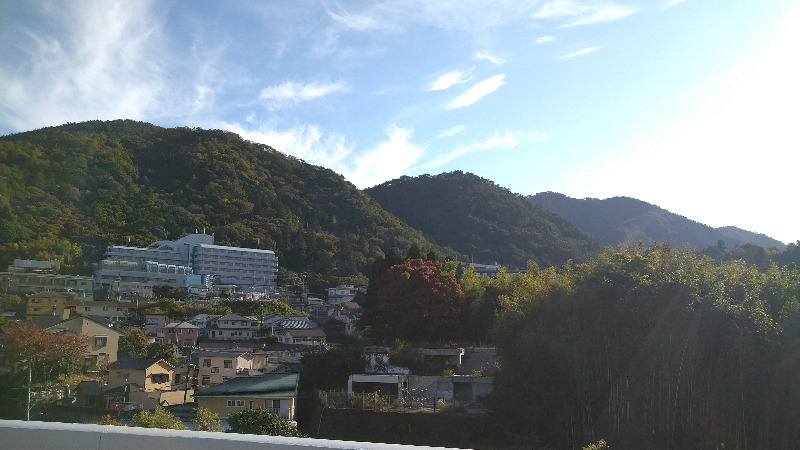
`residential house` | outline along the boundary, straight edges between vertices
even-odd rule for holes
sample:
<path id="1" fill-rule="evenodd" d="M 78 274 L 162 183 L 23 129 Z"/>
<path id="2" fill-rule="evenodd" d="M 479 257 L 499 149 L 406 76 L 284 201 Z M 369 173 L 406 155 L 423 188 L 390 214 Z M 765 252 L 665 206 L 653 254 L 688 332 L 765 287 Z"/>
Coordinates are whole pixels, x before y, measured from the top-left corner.
<path id="1" fill-rule="evenodd" d="M 295 309 L 309 314 L 314 317 L 327 317 L 332 307 L 330 303 L 320 298 L 306 294 L 302 294 L 300 297 L 296 297 L 290 302 L 290 306 Z"/>
<path id="2" fill-rule="evenodd" d="M 302 344 L 314 347 L 321 347 L 325 345 L 326 341 L 326 334 L 321 328 L 313 328 L 311 329 L 289 329 L 279 336 L 285 344 Z"/>
<path id="3" fill-rule="evenodd" d="M 103 408 L 106 406 L 105 395 L 96 379 L 88 381 L 82 381 L 78 383 L 74 392 L 74 396 L 76 400 L 76 405 L 79 406 L 97 408 Z"/>
<path id="4" fill-rule="evenodd" d="M 122 303 L 114 301 L 105 301 L 67 300 L 66 307 L 69 311 L 70 315 L 97 316 L 116 322 L 126 317 L 135 313 L 136 305 L 128 303 Z"/>
<path id="5" fill-rule="evenodd" d="M 284 334 L 287 329 L 303 329 L 318 328 L 319 324 L 305 316 L 295 315 L 290 316 L 274 316 L 264 320 L 265 327 L 269 327 L 272 334 L 279 335 L 279 336 Z"/>
<path id="6" fill-rule="evenodd" d="M 68 311 L 65 310 L 67 300 L 72 297 L 53 291 L 45 291 L 33 294 L 28 294 L 26 297 L 27 302 L 26 309 L 26 316 L 28 319 L 45 315 L 61 317 L 62 319 L 68 317 Z"/>
<path id="7" fill-rule="evenodd" d="M 312 350 L 310 346 L 299 344 L 285 344 L 281 342 L 277 342 L 263 346 L 262 350 L 267 354 L 268 363 L 268 367 L 267 371 L 272 372 L 283 366 L 293 366 L 301 363 L 302 355 Z"/>
<path id="8" fill-rule="evenodd" d="M 198 336 L 203 338 L 207 336 L 208 327 L 214 319 L 220 317 L 220 315 L 198 314 L 187 319 L 186 323 L 187 322 L 198 327 Z"/>
<path id="9" fill-rule="evenodd" d="M 99 367 L 106 363 L 112 363 L 117 360 L 118 342 L 120 337 L 124 336 L 126 333 L 101 317 L 91 316 L 77 316 L 47 327 L 46 331 L 53 333 L 63 333 L 88 336 L 88 340 L 83 363 L 84 370 L 90 370 Z"/>
<path id="10" fill-rule="evenodd" d="M 13 265 L 8 266 L 7 272 L 0 272 L 0 282 L 8 292 L 23 295 L 44 291 L 54 291 L 71 298 L 93 299 L 93 291 L 94 287 L 92 277 L 67 275 L 60 275 L 60 262 L 56 260 L 48 261 L 25 260 L 15 259 Z"/>
<path id="11" fill-rule="evenodd" d="M 192 284 L 187 287 L 188 298 L 194 301 L 203 300 L 211 296 L 211 290 L 208 285 L 200 284 Z"/>
<path id="12" fill-rule="evenodd" d="M 149 302 L 153 297 L 153 285 L 149 282 L 141 280 L 136 280 L 124 281 L 117 279 L 112 282 L 109 287 L 109 296 L 114 299 L 121 302 L 129 302 L 138 304 L 140 302 Z"/>
<path id="13" fill-rule="evenodd" d="M 121 358 L 109 365 L 108 388 L 113 388 L 130 384 L 136 384 L 146 391 L 150 391 L 159 389 L 166 390 L 170 389 L 175 367 L 162 359 L 148 358 Z"/>
<path id="14" fill-rule="evenodd" d="M 227 418 L 233 413 L 246 409 L 261 408 L 275 412 L 280 418 L 293 422 L 297 398 L 299 373 L 286 373 L 269 373 L 255 377 L 237 377 L 194 394 L 199 407 L 205 407 L 216 413 L 223 419 Z"/>
<path id="15" fill-rule="evenodd" d="M 204 350 L 197 354 L 198 376 L 198 390 L 202 390 L 239 376 L 249 376 L 260 375 L 267 367 L 267 354 L 263 352 L 251 352 L 236 350 Z"/>
<path id="16" fill-rule="evenodd" d="M 211 320 L 209 325 L 206 330 L 206 338 L 212 340 L 237 341 L 254 339 L 257 333 L 251 329 L 251 324 L 252 320 L 236 314 L 227 314 Z"/>
<path id="17" fill-rule="evenodd" d="M 141 404 L 144 409 L 151 409 L 157 406 L 183 403 L 183 399 L 194 392 L 184 386 L 174 386 L 172 382 L 174 378 L 174 366 L 162 359 L 142 358 L 122 358 L 109 365 L 108 389 L 123 388 L 127 391 L 125 401 Z"/>
<path id="18" fill-rule="evenodd" d="M 179 323 L 171 323 L 166 325 L 163 329 L 164 342 L 173 343 L 179 347 L 193 347 L 197 345 L 199 331 L 198 327 L 187 322 L 183 322 Z"/>
<path id="19" fill-rule="evenodd" d="M 330 317 L 337 320 L 345 325 L 345 333 L 349 335 L 357 334 L 356 325 L 362 316 L 363 314 L 363 308 L 357 303 L 349 301 L 342 301 L 334 306 Z"/>
<path id="20" fill-rule="evenodd" d="M 327 302 L 333 305 L 336 305 L 344 301 L 352 301 L 355 297 L 359 290 L 359 289 L 353 286 L 345 286 L 341 285 L 336 287 L 327 289 Z"/>
<path id="21" fill-rule="evenodd" d="M 165 314 L 145 314 L 145 334 L 149 336 L 154 336 L 163 338 L 163 329 L 167 323 Z"/>

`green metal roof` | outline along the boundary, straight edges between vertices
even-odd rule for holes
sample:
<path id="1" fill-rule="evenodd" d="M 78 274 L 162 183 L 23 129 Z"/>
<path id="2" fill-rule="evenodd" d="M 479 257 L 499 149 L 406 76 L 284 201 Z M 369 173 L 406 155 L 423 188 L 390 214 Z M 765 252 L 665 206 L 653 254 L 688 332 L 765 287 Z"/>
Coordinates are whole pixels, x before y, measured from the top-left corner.
<path id="1" fill-rule="evenodd" d="M 250 377 L 245 376 L 233 378 L 227 381 L 195 393 L 193 397 L 233 397 L 231 396 L 243 397 L 247 396 L 252 397 L 256 396 L 275 397 L 296 397 L 298 388 L 299 374 L 295 373 L 268 373 L 260 376 Z"/>

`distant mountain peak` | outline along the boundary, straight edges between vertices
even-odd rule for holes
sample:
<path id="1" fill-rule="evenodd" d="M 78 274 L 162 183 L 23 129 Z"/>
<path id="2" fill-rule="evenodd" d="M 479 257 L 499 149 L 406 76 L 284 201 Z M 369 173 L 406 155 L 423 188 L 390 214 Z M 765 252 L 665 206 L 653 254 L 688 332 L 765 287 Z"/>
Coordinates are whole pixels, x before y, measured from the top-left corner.
<path id="1" fill-rule="evenodd" d="M 533 204 L 540 206 L 573 222 L 605 245 L 615 246 L 627 241 L 643 241 L 647 246 L 657 242 L 663 242 L 675 247 L 680 247 L 686 244 L 693 248 L 703 249 L 717 245 L 717 241 L 722 241 L 730 248 L 747 243 L 752 243 L 765 248 L 774 247 L 779 250 L 785 249 L 785 244 L 762 234 L 747 231 L 734 227 L 714 228 L 673 213 L 655 205 L 631 197 L 614 197 L 603 199 L 590 198 L 576 199 L 556 192 L 543 192 L 526 198 Z"/>

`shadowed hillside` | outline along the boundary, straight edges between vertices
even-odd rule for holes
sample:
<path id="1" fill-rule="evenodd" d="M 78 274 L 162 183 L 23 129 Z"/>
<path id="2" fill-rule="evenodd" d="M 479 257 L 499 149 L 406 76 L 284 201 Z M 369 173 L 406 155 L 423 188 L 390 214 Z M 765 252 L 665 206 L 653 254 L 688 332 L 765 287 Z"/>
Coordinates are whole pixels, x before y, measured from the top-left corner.
<path id="1" fill-rule="evenodd" d="M 527 260 L 532 259 L 542 266 L 559 265 L 570 259 L 583 262 L 601 250 L 600 244 L 568 221 L 541 208 L 529 204 L 524 198 L 473 174 L 457 171 L 434 176 L 402 177 L 365 190 L 386 209 L 439 244 L 469 255 L 475 262 L 486 263 L 496 262 L 513 267 L 525 267 Z"/>

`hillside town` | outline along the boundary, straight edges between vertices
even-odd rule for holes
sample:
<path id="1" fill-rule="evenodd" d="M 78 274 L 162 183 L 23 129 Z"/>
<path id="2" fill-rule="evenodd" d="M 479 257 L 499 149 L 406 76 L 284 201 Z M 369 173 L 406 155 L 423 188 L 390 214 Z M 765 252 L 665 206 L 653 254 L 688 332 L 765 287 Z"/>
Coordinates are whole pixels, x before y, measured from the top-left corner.
<path id="1" fill-rule="evenodd" d="M 16 409 L 43 416 L 68 413 L 86 422 L 104 412 L 124 421 L 137 412 L 166 408 L 189 425 L 198 408 L 206 408 L 224 420 L 239 410 L 259 408 L 267 409 L 295 426 L 303 355 L 323 353 L 359 335 L 358 323 L 364 312 L 355 300 L 361 288 L 343 285 L 328 288 L 322 295 L 283 289 L 276 284 L 278 261 L 273 251 L 214 245 L 214 235 L 195 233 L 173 241 L 159 241 L 145 248 L 109 246 L 102 260 L 94 264 L 94 276 L 62 275 L 58 261 L 16 260 L 0 277 L 5 294 L 25 298 L 23 307 L 2 312 L 8 328 L 30 323 L 51 334 L 86 337 L 80 370 L 83 380 L 32 393 L 30 399 L 18 398 Z M 416 348 L 418 361 L 439 366 L 443 375 L 415 374 L 408 368 L 392 366 L 389 361 L 390 347 L 367 347 L 362 351 L 363 370 L 350 374 L 346 391 L 320 393 L 319 402 L 332 407 L 434 412 L 453 404 L 482 414 L 479 399 L 492 391 L 492 378 L 474 375 L 497 362 L 493 350 L 481 348 Z M 164 295 L 176 295 L 182 300 L 167 299 L 168 303 L 210 308 L 224 304 L 242 305 L 257 314 L 199 313 L 176 320 L 176 314 L 164 310 Z M 270 304 L 280 305 L 291 314 L 268 313 Z M 500 266 L 474 265 L 486 275 Z M 138 343 L 148 353 L 131 351 L 131 345 Z M 11 358 L 4 358 L 3 370 L 11 370 Z M 9 356 L 3 347 L 0 358 Z"/>

